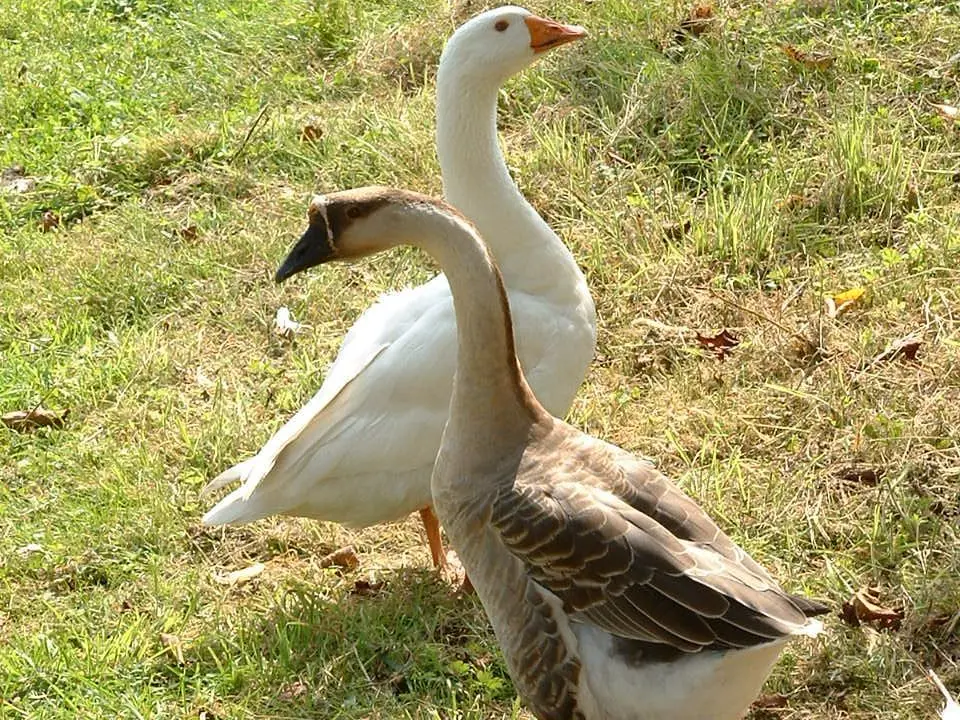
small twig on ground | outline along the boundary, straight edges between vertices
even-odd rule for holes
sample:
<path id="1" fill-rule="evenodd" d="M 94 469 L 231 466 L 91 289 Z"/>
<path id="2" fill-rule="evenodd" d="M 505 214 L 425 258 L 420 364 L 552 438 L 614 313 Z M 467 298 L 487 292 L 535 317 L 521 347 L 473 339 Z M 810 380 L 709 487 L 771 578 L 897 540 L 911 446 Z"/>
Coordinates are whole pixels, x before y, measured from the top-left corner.
<path id="1" fill-rule="evenodd" d="M 669 334 L 675 334 L 682 337 L 686 335 L 696 335 L 697 331 L 691 328 L 684 326 L 671 325 L 652 319 L 642 317 L 638 317 L 633 320 L 633 324 L 637 325 L 641 325 Z"/>
<path id="2" fill-rule="evenodd" d="M 663 293 L 668 286 L 674 286 L 679 266 L 675 266 L 669 279 L 662 283 L 657 293 L 651 302 L 651 305 L 655 307 L 659 301 Z"/>
<path id="3" fill-rule="evenodd" d="M 748 307 L 726 297 L 709 288 L 705 288 L 712 296 L 729 305 L 769 323 L 795 339 L 803 343 L 812 350 L 823 350 L 822 346 L 813 342 L 805 335 L 789 328 L 765 313 Z"/>
<path id="4" fill-rule="evenodd" d="M 261 108 L 258 114 L 248 129 L 240 145 L 230 158 L 227 164 L 233 164 L 239 157 L 245 149 L 261 121 L 264 117 L 269 107 L 269 106 L 265 104 Z"/>

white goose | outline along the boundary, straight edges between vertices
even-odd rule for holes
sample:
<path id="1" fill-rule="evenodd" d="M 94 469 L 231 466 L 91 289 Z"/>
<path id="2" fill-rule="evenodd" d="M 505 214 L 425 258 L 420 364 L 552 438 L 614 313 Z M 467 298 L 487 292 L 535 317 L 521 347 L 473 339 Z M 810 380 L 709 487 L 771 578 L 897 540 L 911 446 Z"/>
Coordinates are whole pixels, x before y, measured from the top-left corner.
<path id="1" fill-rule="evenodd" d="M 357 319 L 317 394 L 267 442 L 257 455 L 225 471 L 207 486 L 205 493 L 236 481 L 244 483 L 225 497 L 202 518 L 209 525 L 249 522 L 275 513 L 302 516 L 358 527 L 394 520 L 420 509 L 436 567 L 444 563 L 438 523 L 430 508 L 430 477 L 448 412 L 457 349 L 455 316 L 447 279 L 441 275 L 421 286 L 384 297 Z M 521 8 L 505 7 L 478 15 L 460 27 L 446 45 L 440 63 L 437 84 L 437 144 L 446 197 L 483 230 L 503 268 L 518 327 L 520 357 L 531 384 L 543 404 L 557 415 L 565 415 L 593 357 L 596 337 L 595 308 L 583 276 L 570 252 L 527 202 L 512 181 L 498 145 L 496 122 L 497 96 L 500 85 L 548 50 L 584 36 L 583 29 L 540 18 Z M 280 282 L 292 273 L 281 270 L 276 277 Z"/>
<path id="2" fill-rule="evenodd" d="M 287 274 L 330 260 L 358 257 L 401 244 L 415 245 L 433 255 L 449 279 L 457 315 L 459 351 L 450 412 L 432 479 L 433 504 L 488 614 L 518 690 L 540 720 L 734 720 L 746 712 L 788 639 L 794 634 L 816 634 L 821 624 L 809 617 L 827 610 L 813 601 L 784 592 L 766 572 L 723 533 L 697 504 L 646 462 L 553 418 L 531 392 L 516 356 L 510 310 L 500 273 L 477 232 L 450 206 L 422 195 L 383 188 L 369 188 L 315 197 L 310 206 L 310 226 L 281 268 Z"/>

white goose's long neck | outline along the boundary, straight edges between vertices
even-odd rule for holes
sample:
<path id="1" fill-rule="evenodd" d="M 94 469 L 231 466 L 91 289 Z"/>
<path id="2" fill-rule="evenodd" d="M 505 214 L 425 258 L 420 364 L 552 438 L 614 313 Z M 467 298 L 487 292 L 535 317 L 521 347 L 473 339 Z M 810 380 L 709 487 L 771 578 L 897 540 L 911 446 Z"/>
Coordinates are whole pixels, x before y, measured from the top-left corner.
<path id="1" fill-rule="evenodd" d="M 545 414 L 523 377 L 516 354 L 508 302 L 500 275 L 486 247 L 473 229 L 460 219 L 438 211 L 425 210 L 418 216 L 418 231 L 409 235 L 409 241 L 434 257 L 447 277 L 453 298 L 457 324 L 458 344 L 457 363 L 448 432 L 468 431 L 474 444 L 479 446 L 505 438 L 521 436 L 534 420 Z"/>
<path id="2" fill-rule="evenodd" d="M 497 105 L 498 83 L 488 78 L 479 78 L 471 74 L 452 58 L 443 57 L 441 61 L 437 83 L 437 146 L 442 175 L 445 198 L 475 224 L 492 251 L 510 288 L 550 295 L 557 288 L 571 287 L 585 282 L 570 252 L 526 200 L 511 178 L 498 143 L 497 126 Z M 556 282 L 568 275 L 573 282 Z"/>

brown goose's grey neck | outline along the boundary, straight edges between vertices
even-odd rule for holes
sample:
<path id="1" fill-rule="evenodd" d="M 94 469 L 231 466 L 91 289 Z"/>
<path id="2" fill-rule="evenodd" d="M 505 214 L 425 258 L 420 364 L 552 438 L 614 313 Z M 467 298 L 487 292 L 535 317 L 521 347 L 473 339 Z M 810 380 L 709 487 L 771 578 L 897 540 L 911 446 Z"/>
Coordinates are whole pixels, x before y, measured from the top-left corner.
<path id="1" fill-rule="evenodd" d="M 462 219 L 442 211 L 421 206 L 417 209 L 421 230 L 413 235 L 411 242 L 430 254 L 437 260 L 449 283 L 456 313 L 458 340 L 457 365 L 450 419 L 468 416 L 471 433 L 497 435 L 518 431 L 517 423 L 526 423 L 543 412 L 522 375 L 516 354 L 508 302 L 501 277 L 485 245 L 472 227 Z"/>

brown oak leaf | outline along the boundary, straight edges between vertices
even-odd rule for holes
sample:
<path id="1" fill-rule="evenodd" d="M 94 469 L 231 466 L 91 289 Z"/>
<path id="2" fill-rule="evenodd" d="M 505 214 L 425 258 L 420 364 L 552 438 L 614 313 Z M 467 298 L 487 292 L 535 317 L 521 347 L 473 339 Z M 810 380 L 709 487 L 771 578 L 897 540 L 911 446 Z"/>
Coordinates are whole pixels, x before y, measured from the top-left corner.
<path id="1" fill-rule="evenodd" d="M 704 349 L 711 350 L 721 362 L 731 350 L 740 344 L 740 340 L 726 329 L 724 329 L 715 336 L 703 335 L 698 332 L 696 335 L 696 339 Z"/>
<path id="2" fill-rule="evenodd" d="M 39 405 L 28 411 L 13 411 L 0 416 L 0 422 L 11 429 L 22 432 L 28 431 L 40 427 L 51 427 L 57 429 L 62 428 L 69 413 L 69 409 L 58 412 L 46 409 Z"/>
<path id="3" fill-rule="evenodd" d="M 818 53 L 805 51 L 789 44 L 785 44 L 781 46 L 784 53 L 794 62 L 801 65 L 806 68 L 821 71 L 829 69 L 835 63 L 835 58 L 825 53 Z"/>
<path id="4" fill-rule="evenodd" d="M 872 364 L 900 359 L 910 362 L 918 363 L 917 354 L 922 344 L 922 340 L 915 336 L 908 336 L 896 340 L 873 360 Z"/>
<path id="5" fill-rule="evenodd" d="M 700 2 L 692 8 L 687 17 L 681 22 L 678 30 L 675 34 L 677 42 L 683 42 L 686 36 L 698 37 L 703 35 L 711 29 L 716 22 L 717 19 L 714 5 L 710 2 Z"/>
<path id="6" fill-rule="evenodd" d="M 880 604 L 880 592 L 878 588 L 866 587 L 859 590 L 842 606 L 841 617 L 846 623 L 854 627 L 858 627 L 862 624 L 867 624 L 879 629 L 898 630 L 904 618 L 904 608 L 890 608 Z"/>
<path id="7" fill-rule="evenodd" d="M 779 693 L 760 695 L 752 704 L 752 707 L 756 709 L 770 709 L 787 707 L 788 703 L 788 697 Z"/>
<path id="8" fill-rule="evenodd" d="M 356 581 L 355 582 L 351 594 L 362 596 L 368 596 L 378 594 L 385 584 L 381 581 L 367 580 L 361 579 Z"/>
<path id="9" fill-rule="evenodd" d="M 46 210 L 42 215 L 40 225 L 40 230 L 43 232 L 48 232 L 56 228 L 60 225 L 60 218 L 58 214 L 50 210 Z"/>
<path id="10" fill-rule="evenodd" d="M 354 547 L 351 544 L 328 554 L 320 560 L 320 568 L 335 567 L 349 570 L 355 568 L 359 565 L 359 561 L 356 555 Z"/>

